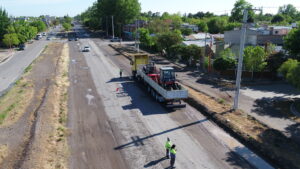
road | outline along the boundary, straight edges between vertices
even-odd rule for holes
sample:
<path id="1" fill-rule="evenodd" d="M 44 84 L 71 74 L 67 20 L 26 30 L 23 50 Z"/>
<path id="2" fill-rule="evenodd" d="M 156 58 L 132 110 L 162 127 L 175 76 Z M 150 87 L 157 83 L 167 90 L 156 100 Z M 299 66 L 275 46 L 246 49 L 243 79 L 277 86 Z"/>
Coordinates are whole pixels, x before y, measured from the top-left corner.
<path id="1" fill-rule="evenodd" d="M 42 51 L 49 42 L 49 41 L 44 40 L 46 39 L 44 38 L 36 42 L 35 40 L 33 44 L 27 44 L 25 51 L 18 51 L 10 58 L 4 62 L 0 64 L 0 96 L 21 76 L 24 71 L 24 69 L 30 65 L 35 58 L 37 58 Z M 60 30 L 57 28 L 53 30 L 50 31 L 56 33 Z"/>
<path id="2" fill-rule="evenodd" d="M 233 138 L 192 107 L 188 105 L 185 109 L 174 110 L 166 109 L 161 105 L 152 100 L 142 88 L 129 78 L 130 72 L 129 61 L 124 58 L 107 46 L 107 42 L 97 39 L 86 38 L 76 42 L 70 42 L 70 49 L 71 63 L 70 67 L 69 112 L 69 119 L 68 126 L 71 132 L 69 140 L 71 153 L 70 162 L 70 168 L 115 168 L 165 168 L 169 166 L 169 161 L 163 158 L 165 154 L 164 144 L 168 136 L 178 148 L 176 164 L 177 168 L 217 168 L 273 168 L 246 147 Z M 91 52 L 82 53 L 79 49 L 88 44 L 92 48 Z M 127 77 L 121 78 L 118 77 L 120 67 L 125 70 L 124 75 Z"/>

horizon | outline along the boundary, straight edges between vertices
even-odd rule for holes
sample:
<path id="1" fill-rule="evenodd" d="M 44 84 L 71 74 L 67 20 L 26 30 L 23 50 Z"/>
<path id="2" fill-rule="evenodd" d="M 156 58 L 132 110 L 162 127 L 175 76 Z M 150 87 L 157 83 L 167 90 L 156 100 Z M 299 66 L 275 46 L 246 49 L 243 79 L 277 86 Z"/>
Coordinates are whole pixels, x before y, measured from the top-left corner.
<path id="1" fill-rule="evenodd" d="M 16 17 L 37 17 L 43 15 L 47 15 L 61 17 L 67 15 L 73 17 L 85 11 L 88 7 L 92 6 L 95 0 L 87 0 L 83 2 L 79 0 L 2 0 L 0 6 L 8 12 L 9 16 Z M 163 12 L 167 12 L 171 14 L 178 13 L 182 15 L 190 13 L 194 14 L 198 12 L 210 12 L 216 15 L 222 15 L 226 14 L 230 16 L 230 14 L 236 0 L 226 0 L 226 4 L 223 0 L 215 0 L 211 2 L 201 3 L 204 1 L 198 0 L 185 0 L 184 2 L 181 0 L 173 0 L 170 4 L 170 0 L 160 1 L 162 0 L 139 0 L 142 9 L 141 12 L 145 12 L 152 11 L 153 13 L 158 12 L 162 14 Z M 266 1 L 260 0 L 253 0 L 250 2 L 255 8 L 264 7 L 264 13 L 276 14 L 280 6 L 291 4 L 295 6 L 299 12 L 300 10 L 300 1 L 296 2 L 293 0 L 285 0 L 284 2 L 281 0 L 273 0 L 271 7 Z M 216 2 L 217 4 L 224 3 L 221 5 L 215 6 Z M 166 6 L 171 6 L 171 7 L 166 9 Z"/>

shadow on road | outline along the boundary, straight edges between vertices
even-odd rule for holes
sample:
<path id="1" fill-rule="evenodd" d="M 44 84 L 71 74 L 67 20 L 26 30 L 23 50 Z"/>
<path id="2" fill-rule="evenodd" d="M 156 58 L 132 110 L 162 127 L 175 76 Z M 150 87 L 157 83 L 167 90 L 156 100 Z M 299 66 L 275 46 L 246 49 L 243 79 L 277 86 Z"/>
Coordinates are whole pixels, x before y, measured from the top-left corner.
<path id="1" fill-rule="evenodd" d="M 150 162 L 145 165 L 144 164 L 144 168 L 146 168 L 154 166 L 163 161 L 169 159 L 165 157 L 163 157 L 161 158 Z"/>
<path id="2" fill-rule="evenodd" d="M 150 138 L 162 135 L 173 131 L 181 129 L 195 125 L 202 123 L 206 121 L 208 121 L 208 119 L 205 119 L 197 121 L 187 124 L 183 125 L 173 128 L 151 135 L 141 138 L 140 138 L 137 136 L 136 135 L 133 140 L 133 136 L 132 139 L 133 141 L 119 146 L 114 148 L 116 150 L 124 149 L 125 148 L 132 145 L 138 146 L 143 145 L 143 141 Z"/>
<path id="3" fill-rule="evenodd" d="M 250 169 L 255 168 L 247 161 L 251 161 L 257 164 L 259 164 L 260 160 L 260 158 L 254 154 L 255 153 L 249 151 L 244 147 L 236 147 L 231 151 L 227 153 L 227 158 L 225 159 L 223 159 L 232 165 L 233 166 L 237 166 L 235 167 L 246 169 Z M 260 166 L 264 165 L 262 164 L 258 165 Z"/>

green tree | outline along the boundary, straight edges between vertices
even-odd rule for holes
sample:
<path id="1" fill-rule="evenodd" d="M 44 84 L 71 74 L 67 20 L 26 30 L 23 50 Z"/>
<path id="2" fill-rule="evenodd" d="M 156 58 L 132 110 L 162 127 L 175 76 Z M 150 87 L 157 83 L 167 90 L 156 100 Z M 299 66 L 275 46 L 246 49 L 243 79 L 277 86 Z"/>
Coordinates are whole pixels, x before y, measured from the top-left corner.
<path id="1" fill-rule="evenodd" d="M 142 45 L 143 45 L 149 48 L 153 47 L 155 45 L 155 41 L 154 41 L 153 37 L 150 36 L 149 29 L 144 28 L 140 28 L 139 30 L 139 34 L 140 38 L 139 39 Z"/>
<path id="2" fill-rule="evenodd" d="M 47 28 L 46 24 L 42 21 L 40 20 L 32 22 L 31 21 L 30 25 L 36 27 L 38 31 L 38 32 L 42 32 L 46 30 Z"/>
<path id="3" fill-rule="evenodd" d="M 299 46 L 300 38 L 300 26 L 298 29 L 294 29 L 290 32 L 289 33 L 284 39 L 284 48 L 289 51 L 289 52 L 292 56 L 294 58 L 300 60 L 300 44 Z"/>
<path id="4" fill-rule="evenodd" d="M 266 59 L 266 54 L 263 48 L 259 46 L 254 47 L 252 46 L 248 46 L 250 47 L 246 47 L 244 51 L 244 62 L 246 69 L 251 71 L 252 73 L 252 79 L 253 77 L 253 72 L 256 71 L 256 72 L 264 70 L 267 64 Z"/>
<path id="5" fill-rule="evenodd" d="M 182 28 L 181 31 L 183 35 L 187 36 L 192 34 L 193 32 L 193 30 L 188 28 Z"/>
<path id="6" fill-rule="evenodd" d="M 208 26 L 209 32 L 213 34 L 219 33 L 223 33 L 226 27 L 227 23 L 227 22 L 226 18 L 219 17 L 215 17 L 211 19 L 210 19 L 207 24 Z"/>
<path id="7" fill-rule="evenodd" d="M 199 31 L 204 32 L 208 32 L 208 27 L 206 22 L 202 20 L 200 20 L 197 24 L 197 25 L 199 29 Z"/>
<path id="8" fill-rule="evenodd" d="M 298 12 L 296 8 L 296 7 L 291 4 L 287 4 L 289 5 L 286 5 L 279 7 L 278 14 L 281 14 L 289 16 L 293 18 L 295 18 Z"/>
<path id="9" fill-rule="evenodd" d="M 271 23 L 277 23 L 284 22 L 285 21 L 285 17 L 281 14 L 276 14 L 278 15 L 274 15 L 271 21 Z"/>
<path id="10" fill-rule="evenodd" d="M 234 53 L 232 52 L 230 48 L 228 48 L 226 49 L 220 53 L 220 57 L 219 57 L 213 62 L 213 66 L 215 70 L 220 71 L 222 71 L 235 68 L 236 64 L 236 61 Z"/>
<path id="11" fill-rule="evenodd" d="M 225 32 L 226 31 L 234 30 L 234 28 L 238 28 L 242 26 L 242 24 L 240 23 L 235 22 L 231 22 L 227 24 L 225 28 Z"/>
<path id="12" fill-rule="evenodd" d="M 8 14 L 4 8 L 3 10 L 0 6 L 0 42 L 3 38 L 4 34 L 5 34 L 8 32 L 6 31 L 10 23 L 10 18 L 9 20 Z"/>
<path id="13" fill-rule="evenodd" d="M 62 24 L 62 26 L 63 26 L 65 31 L 70 31 L 72 27 L 70 23 L 65 22 L 65 23 Z"/>
<path id="14" fill-rule="evenodd" d="M 149 28 L 150 33 L 162 33 L 170 31 L 170 23 L 164 21 L 164 20 L 159 19 L 155 19 L 151 21 L 150 21 L 148 25 L 148 30 Z"/>
<path id="15" fill-rule="evenodd" d="M 181 33 L 177 31 L 170 31 L 158 35 L 157 40 L 157 47 L 159 51 L 161 51 L 165 50 L 167 54 L 167 56 L 170 56 L 170 50 L 173 45 L 180 44 L 182 41 Z"/>
<path id="16" fill-rule="evenodd" d="M 18 38 L 18 35 L 15 33 L 11 33 L 13 34 L 5 34 L 3 40 L 3 42 L 6 46 L 11 48 L 13 45 L 18 45 L 20 42 Z"/>
<path id="17" fill-rule="evenodd" d="M 244 0 L 237 0 L 235 4 L 234 3 L 234 7 L 231 12 L 231 15 L 229 19 L 232 22 L 242 22 L 243 18 L 243 13 L 244 9 L 251 9 L 252 7 L 252 5 L 246 1 Z M 252 22 L 254 21 L 253 17 L 254 19 L 254 14 L 253 10 L 248 10 L 248 22 Z"/>
<path id="18" fill-rule="evenodd" d="M 286 78 L 286 80 L 299 89 L 300 89 L 300 75 L 299 77 L 300 71 L 300 62 L 299 62 L 296 60 L 290 59 L 288 60 L 282 64 L 278 71 Z"/>
<path id="19" fill-rule="evenodd" d="M 279 74 L 280 73 L 285 77 L 289 76 L 288 75 L 292 70 L 293 69 L 300 63 L 296 60 L 292 59 L 289 59 L 283 63 L 278 70 Z"/>

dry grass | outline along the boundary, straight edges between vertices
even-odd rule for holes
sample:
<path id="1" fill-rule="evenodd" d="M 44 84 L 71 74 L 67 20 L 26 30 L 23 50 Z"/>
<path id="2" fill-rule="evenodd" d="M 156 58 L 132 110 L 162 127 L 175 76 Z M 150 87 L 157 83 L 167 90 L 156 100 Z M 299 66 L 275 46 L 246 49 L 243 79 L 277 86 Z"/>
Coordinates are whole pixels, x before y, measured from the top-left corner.
<path id="1" fill-rule="evenodd" d="M 193 89 L 188 87 L 185 87 L 189 90 L 190 97 L 193 101 L 190 100 L 191 104 L 195 102 L 203 106 L 216 121 L 220 124 L 227 127 L 240 137 L 239 138 L 245 141 L 250 145 L 256 149 L 256 151 L 262 154 L 267 158 L 282 168 L 300 168 L 300 146 L 290 139 L 285 136 L 277 130 L 271 129 L 258 121 L 252 117 L 241 111 L 231 111 L 231 107 L 228 105 L 222 104 L 217 100 Z"/>
<path id="2" fill-rule="evenodd" d="M 30 103 L 31 98 L 32 98 L 34 93 L 34 89 L 31 82 L 26 78 L 26 73 L 21 79 L 17 81 L 15 86 L 10 89 L 5 95 L 0 98 L 0 125 L 3 126 L 7 126 L 13 124 L 17 121 L 18 121 L 25 111 L 27 107 Z"/>
<path id="3" fill-rule="evenodd" d="M 68 168 L 68 161 L 69 151 L 68 147 L 67 138 L 70 134 L 70 131 L 66 128 L 67 114 L 67 107 L 68 91 L 69 81 L 68 77 L 69 55 L 69 48 L 67 44 L 65 44 L 62 53 L 59 63 L 58 73 L 55 79 L 56 83 L 53 90 L 54 91 L 54 98 L 53 102 L 54 108 L 51 120 L 51 126 L 53 126 L 53 130 L 48 135 L 47 144 L 48 142 L 47 149 L 47 159 L 43 166 L 46 169 L 63 169 Z"/>
<path id="4" fill-rule="evenodd" d="M 8 154 L 8 149 L 7 145 L 1 145 L 0 148 L 0 167 L 1 165 L 1 164 L 5 158 Z"/>

